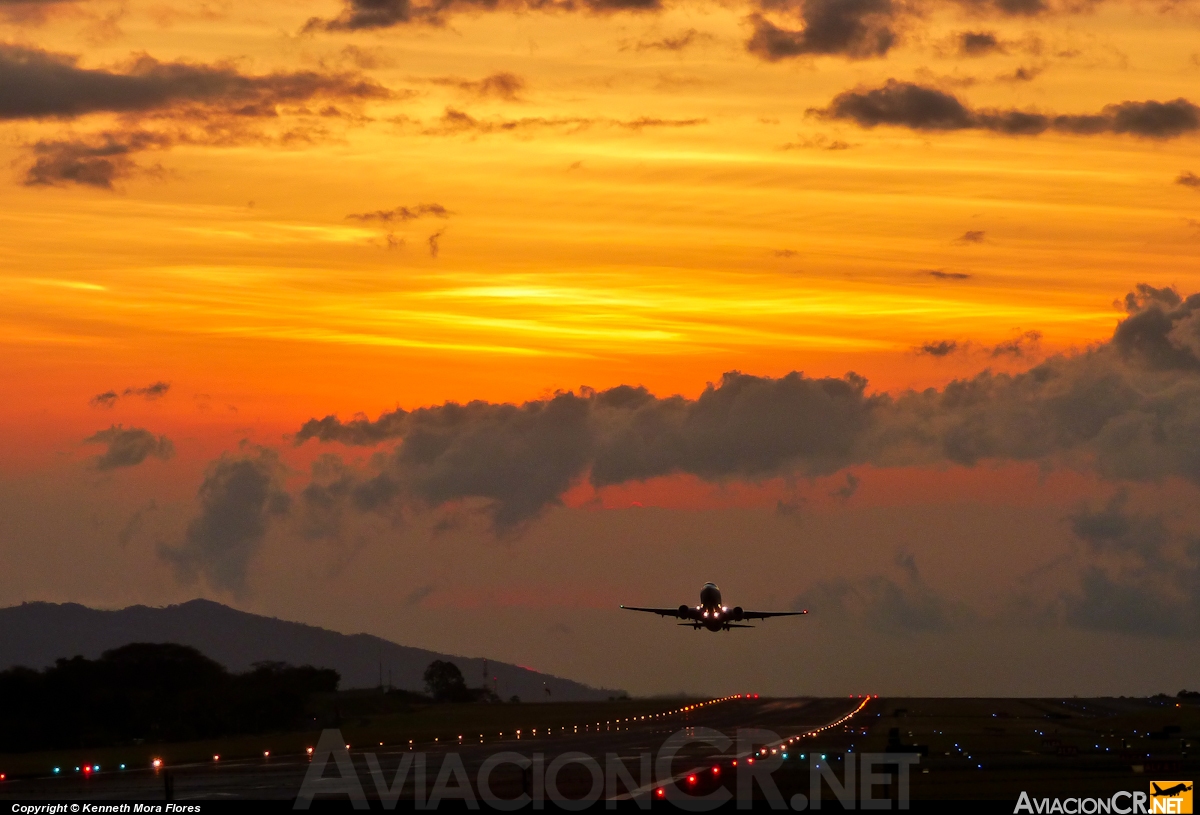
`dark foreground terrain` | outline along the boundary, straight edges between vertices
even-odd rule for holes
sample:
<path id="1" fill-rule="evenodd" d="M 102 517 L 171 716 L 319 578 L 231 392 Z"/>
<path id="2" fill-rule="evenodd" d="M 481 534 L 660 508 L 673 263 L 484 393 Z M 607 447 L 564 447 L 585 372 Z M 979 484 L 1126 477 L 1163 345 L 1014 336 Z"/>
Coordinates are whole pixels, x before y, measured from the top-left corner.
<path id="1" fill-rule="evenodd" d="M 450 732 L 430 738 L 427 723 L 409 746 L 404 719 L 364 720 L 339 728 L 357 777 L 352 781 L 375 806 L 395 801 L 450 799 L 464 794 L 455 771 L 460 761 L 472 796 L 513 799 L 540 787 L 567 798 L 646 798 L 669 809 L 682 796 L 734 794 L 752 794 L 758 805 L 807 809 L 818 794 L 824 808 L 898 808 L 905 790 L 898 770 L 907 768 L 911 810 L 1013 812 L 1019 798 L 1110 798 L 1115 792 L 1148 792 L 1152 781 L 1192 782 L 1200 773 L 1195 753 L 1200 737 L 1200 707 L 1194 699 L 780 699 L 732 698 L 704 703 L 638 701 L 587 705 L 451 706 L 442 709 Z M 241 741 L 214 761 L 179 758 L 154 771 L 141 759 L 121 770 L 109 765 L 89 774 L 64 766 L 57 776 L 30 766 L 0 784 L 0 798 L 19 800 L 164 800 L 169 785 L 175 801 L 295 800 L 313 761 L 302 749 L 263 756 L 260 742 Z M 595 758 L 596 777 L 583 763 L 566 763 L 554 770 L 525 771 L 514 762 L 540 754 L 543 768 L 571 751 Z M 415 789 L 413 771 L 393 790 L 396 770 L 409 754 L 426 760 L 425 782 Z M 510 754 L 490 771 L 486 792 L 479 784 L 480 769 L 489 758 L 507 750 Z M 320 782 L 316 800 L 351 801 L 349 792 L 321 793 L 338 782 Z M 339 776 L 335 756 L 316 751 L 326 778 Z M 680 744 L 674 758 L 661 752 L 669 738 Z M 312 731 L 302 737 L 316 747 L 320 734 Z M 773 785 L 752 780 L 757 773 L 768 774 Z M 877 776 L 862 784 L 864 764 Z M 656 768 L 653 776 L 643 775 L 643 760 Z M 174 754 L 184 757 L 190 750 L 176 744 Z M 53 758 L 26 754 L 21 762 Z"/>

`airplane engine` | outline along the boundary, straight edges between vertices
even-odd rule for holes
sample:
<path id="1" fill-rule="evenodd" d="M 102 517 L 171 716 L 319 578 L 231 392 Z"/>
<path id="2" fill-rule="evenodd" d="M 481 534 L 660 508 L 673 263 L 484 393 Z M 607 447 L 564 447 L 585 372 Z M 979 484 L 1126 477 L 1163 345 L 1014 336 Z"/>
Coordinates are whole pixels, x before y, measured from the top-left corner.
<path id="1" fill-rule="evenodd" d="M 682 619 L 688 619 L 690 615 L 690 607 L 685 604 L 679 607 L 678 612 L 678 616 Z"/>
<path id="2" fill-rule="evenodd" d="M 743 619 L 743 611 L 742 607 L 738 606 L 732 609 L 730 613 L 731 618 L 735 621 L 739 621 Z"/>

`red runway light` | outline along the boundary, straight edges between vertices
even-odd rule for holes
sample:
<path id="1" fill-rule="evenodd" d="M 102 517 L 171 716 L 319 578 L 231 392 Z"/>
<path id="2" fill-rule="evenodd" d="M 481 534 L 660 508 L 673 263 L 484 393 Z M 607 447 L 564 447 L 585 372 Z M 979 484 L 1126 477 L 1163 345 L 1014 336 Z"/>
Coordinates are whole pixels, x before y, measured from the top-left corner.
<path id="1" fill-rule="evenodd" d="M 711 769 L 714 776 L 715 776 L 720 774 L 720 770 L 719 766 L 715 766 Z"/>
<path id="2" fill-rule="evenodd" d="M 747 759 L 747 763 L 751 764 L 754 763 L 755 759 L 752 757 Z"/>
<path id="3" fill-rule="evenodd" d="M 737 760 L 733 760 L 730 765 L 736 767 L 737 765 Z"/>
<path id="4" fill-rule="evenodd" d="M 689 784 L 693 784 L 694 785 L 696 783 L 697 779 L 695 775 L 689 775 L 687 780 Z"/>
<path id="5" fill-rule="evenodd" d="M 660 787 L 656 791 L 656 796 L 660 798 L 665 797 L 665 789 Z"/>

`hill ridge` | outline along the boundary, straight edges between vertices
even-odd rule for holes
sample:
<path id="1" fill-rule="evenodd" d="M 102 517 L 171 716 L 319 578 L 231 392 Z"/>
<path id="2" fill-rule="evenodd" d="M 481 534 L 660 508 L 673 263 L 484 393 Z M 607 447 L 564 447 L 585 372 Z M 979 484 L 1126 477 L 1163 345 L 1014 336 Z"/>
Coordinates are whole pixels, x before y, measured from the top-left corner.
<path id="1" fill-rule="evenodd" d="M 112 610 L 95 609 L 82 604 L 30 601 L 0 609 L 0 670 L 19 665 L 42 669 L 59 658 L 81 655 L 93 659 L 104 651 L 133 642 L 174 642 L 195 647 L 233 671 L 247 670 L 257 661 L 278 661 L 334 668 L 342 675 L 342 688 L 375 687 L 382 681 L 407 690 L 424 690 L 423 671 L 434 658 L 457 663 L 470 686 L 482 684 L 484 663 L 503 700 L 515 695 L 526 701 L 599 701 L 624 692 L 604 689 L 497 660 L 448 654 L 402 645 L 366 632 L 347 634 L 300 622 L 245 612 L 203 597 L 183 602 L 159 607 L 138 604 Z"/>

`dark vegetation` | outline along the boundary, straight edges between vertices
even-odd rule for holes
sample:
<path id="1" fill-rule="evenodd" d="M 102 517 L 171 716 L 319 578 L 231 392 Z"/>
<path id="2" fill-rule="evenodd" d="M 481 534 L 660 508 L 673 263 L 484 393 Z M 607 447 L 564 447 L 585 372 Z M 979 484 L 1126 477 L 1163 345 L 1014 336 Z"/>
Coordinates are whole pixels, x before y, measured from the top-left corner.
<path id="1" fill-rule="evenodd" d="M 134 643 L 104 652 L 98 659 L 61 659 L 42 672 L 19 666 L 0 672 L 0 753 L 189 741 L 290 731 L 321 726 L 341 726 L 362 717 L 386 713 L 407 713 L 441 703 L 501 702 L 490 687 L 468 688 L 460 670 L 452 661 L 434 660 L 424 672 L 427 694 L 404 690 L 336 692 L 340 677 L 336 670 L 269 662 L 256 663 L 250 671 L 234 674 L 193 647 L 174 644 Z"/>
<path id="2" fill-rule="evenodd" d="M 97 659 L 58 659 L 55 665 L 42 671 L 19 667 L 0 672 L 0 753 L 150 742 L 180 741 L 293 729 L 307 723 L 306 707 L 314 694 L 335 692 L 340 678 L 336 670 L 293 666 L 275 662 L 258 663 L 246 673 L 232 673 L 194 648 L 175 644 L 134 643 L 105 652 Z"/>
<path id="3" fill-rule="evenodd" d="M 502 700 L 488 687 L 468 688 L 460 670 L 452 661 L 434 660 L 427 668 L 423 676 L 430 695 L 434 701 L 458 703 L 469 702 L 498 702 Z"/>

